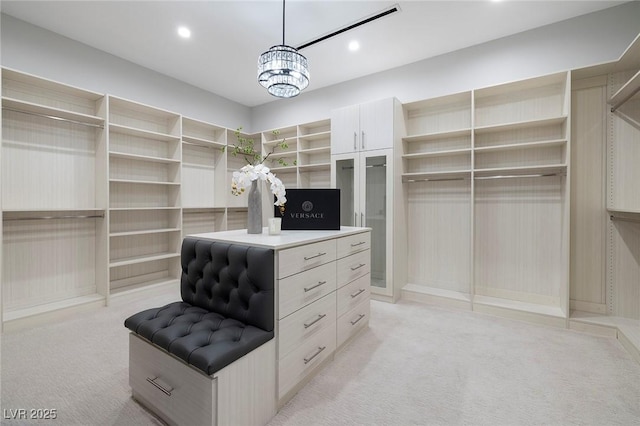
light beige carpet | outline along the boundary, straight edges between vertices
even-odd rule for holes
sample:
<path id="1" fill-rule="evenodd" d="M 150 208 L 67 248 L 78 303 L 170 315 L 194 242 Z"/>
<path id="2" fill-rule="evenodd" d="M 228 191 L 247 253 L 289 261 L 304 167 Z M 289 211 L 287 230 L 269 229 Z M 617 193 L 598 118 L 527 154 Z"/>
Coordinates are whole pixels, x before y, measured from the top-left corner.
<path id="1" fill-rule="evenodd" d="M 370 327 L 346 348 L 278 413 L 268 426 L 294 425 L 640 425 L 640 367 L 615 339 L 532 325 L 468 312 L 448 310 L 406 302 L 393 305 L 373 301 Z M 1 343 L 1 424 L 120 425 L 156 425 L 160 423 L 131 399 L 128 384 L 128 333 L 122 324 L 126 317 L 144 308 L 157 306 L 177 299 L 172 294 L 80 315 L 69 320 L 25 331 L 4 334 Z M 7 419 L 9 409 L 57 409 L 57 420 L 37 422 Z"/>

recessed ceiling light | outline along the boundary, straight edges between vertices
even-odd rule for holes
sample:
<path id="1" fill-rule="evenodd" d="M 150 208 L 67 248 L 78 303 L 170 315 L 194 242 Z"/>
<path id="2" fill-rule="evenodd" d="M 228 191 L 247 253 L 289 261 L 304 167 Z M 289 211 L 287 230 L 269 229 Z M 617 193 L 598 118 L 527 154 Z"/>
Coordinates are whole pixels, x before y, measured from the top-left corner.
<path id="1" fill-rule="evenodd" d="M 179 26 L 177 31 L 180 37 L 181 36 L 183 38 L 190 38 L 191 34 L 191 32 L 187 27 L 181 26 Z"/>
<path id="2" fill-rule="evenodd" d="M 360 46 L 359 42 L 355 40 L 354 40 L 349 43 L 348 47 L 350 51 L 355 51 L 359 50 Z"/>

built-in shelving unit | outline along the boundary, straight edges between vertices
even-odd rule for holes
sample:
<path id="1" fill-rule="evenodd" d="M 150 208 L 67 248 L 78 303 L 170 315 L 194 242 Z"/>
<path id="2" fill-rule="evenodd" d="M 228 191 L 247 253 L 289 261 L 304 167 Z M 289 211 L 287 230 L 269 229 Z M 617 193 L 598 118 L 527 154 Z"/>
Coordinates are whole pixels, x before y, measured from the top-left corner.
<path id="1" fill-rule="evenodd" d="M 117 300 L 175 289 L 180 275 L 180 253 L 182 238 L 190 234 L 239 229 L 247 227 L 247 196 L 231 195 L 231 175 L 247 163 L 242 156 L 232 156 L 228 147 L 236 142 L 235 130 L 122 98 L 88 91 L 2 67 L 2 143 L 1 147 L 2 287 L 0 309 L 2 329 L 22 328 L 42 323 L 66 314 L 107 305 Z M 330 121 L 326 119 L 281 129 L 278 139 L 270 132 L 242 135 L 253 140 L 257 150 L 267 152 L 284 136 L 289 146 L 285 151 L 277 150 L 272 159 L 285 157 L 286 166 L 270 165 L 288 188 L 309 187 L 330 187 Z M 273 214 L 269 191 L 265 189 L 265 217 Z"/>
<path id="2" fill-rule="evenodd" d="M 181 118 L 177 114 L 114 97 L 109 97 L 109 274 L 110 296 L 137 290 L 176 284 L 178 277 L 181 236 Z"/>
<path id="3" fill-rule="evenodd" d="M 225 216 L 226 198 L 230 190 L 227 184 L 227 169 L 226 162 L 227 156 L 225 152 L 227 137 L 227 129 L 197 120 L 182 117 L 182 210 L 183 236 L 196 233 L 220 231 L 226 229 Z"/>
<path id="4" fill-rule="evenodd" d="M 104 275 L 107 246 L 105 212 L 107 207 L 105 194 L 107 182 L 104 164 L 106 156 L 106 137 L 104 129 L 106 117 L 106 101 L 103 95 L 7 69 L 2 69 L 2 240 L 2 322 L 5 329 L 13 328 L 19 322 L 31 322 L 37 318 L 46 320 L 51 312 L 66 310 L 75 311 L 105 304 L 108 290 Z"/>
<path id="5" fill-rule="evenodd" d="M 331 129 L 330 120 L 327 119 L 279 129 L 277 136 L 271 131 L 262 132 L 263 155 L 273 151 L 265 163 L 276 176 L 284 183 L 286 188 L 330 188 L 331 154 Z M 276 147 L 283 139 L 288 147 L 284 149 Z"/>
<path id="6" fill-rule="evenodd" d="M 298 157 L 299 187 L 304 188 L 329 188 L 331 181 L 331 127 L 330 120 L 324 120 L 298 125 Z"/>
<path id="7" fill-rule="evenodd" d="M 407 283 L 403 288 L 403 297 L 414 297 L 422 299 L 445 301 L 451 305 L 469 308 L 472 291 L 471 284 L 471 250 L 472 178 L 472 92 L 466 92 L 405 104 L 403 108 L 406 135 L 402 139 L 402 178 L 407 192 L 408 246 L 408 268 Z"/>
<path id="8" fill-rule="evenodd" d="M 409 247 L 418 247 L 410 253 L 408 283 L 403 290 L 404 297 L 436 301 L 459 307 L 564 326 L 568 315 L 568 184 L 570 80 L 569 72 L 551 75 L 403 105 L 407 136 L 403 138 L 403 179 L 408 192 Z"/>

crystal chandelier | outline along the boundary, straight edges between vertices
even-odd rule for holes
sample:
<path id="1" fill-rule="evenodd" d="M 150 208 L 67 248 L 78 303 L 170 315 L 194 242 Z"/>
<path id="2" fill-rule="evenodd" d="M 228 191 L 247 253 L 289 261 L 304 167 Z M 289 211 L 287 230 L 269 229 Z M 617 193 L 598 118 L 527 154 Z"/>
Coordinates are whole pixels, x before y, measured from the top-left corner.
<path id="1" fill-rule="evenodd" d="M 258 62 L 258 81 L 262 86 L 266 88 L 271 95 L 282 98 L 290 98 L 296 96 L 309 85 L 309 75 L 307 59 L 294 48 L 285 44 L 285 1 L 283 0 L 283 31 L 282 44 L 273 46 L 267 51 L 260 55 Z"/>

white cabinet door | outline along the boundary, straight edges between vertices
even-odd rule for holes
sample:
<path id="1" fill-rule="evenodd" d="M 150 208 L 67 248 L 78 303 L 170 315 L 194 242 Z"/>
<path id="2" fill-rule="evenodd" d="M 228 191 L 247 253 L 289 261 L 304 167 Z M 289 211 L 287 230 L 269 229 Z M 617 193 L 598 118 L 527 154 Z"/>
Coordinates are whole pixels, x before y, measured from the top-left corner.
<path id="1" fill-rule="evenodd" d="M 394 108 L 394 98 L 388 98 L 360 105 L 360 111 L 359 116 L 360 120 L 359 147 L 359 151 L 365 151 L 388 148 L 392 148 L 394 139 L 393 130 Z"/>
<path id="2" fill-rule="evenodd" d="M 392 294 L 391 282 L 392 260 L 393 190 L 393 149 L 386 149 L 349 154 L 332 155 L 332 187 L 340 189 L 341 199 L 341 226 L 359 226 L 371 228 L 371 249 L 372 267 L 371 272 L 372 292 L 388 296 Z"/>
<path id="3" fill-rule="evenodd" d="M 332 111 L 331 122 L 331 154 L 339 154 L 356 152 L 358 149 L 358 137 L 360 131 L 359 126 L 359 105 L 353 105 Z"/>
<path id="4" fill-rule="evenodd" d="M 331 125 L 332 130 L 331 139 L 331 154 L 341 154 L 388 148 L 393 148 L 393 142 L 394 98 L 388 98 L 359 105 L 355 105 L 337 109 L 332 112 Z"/>

